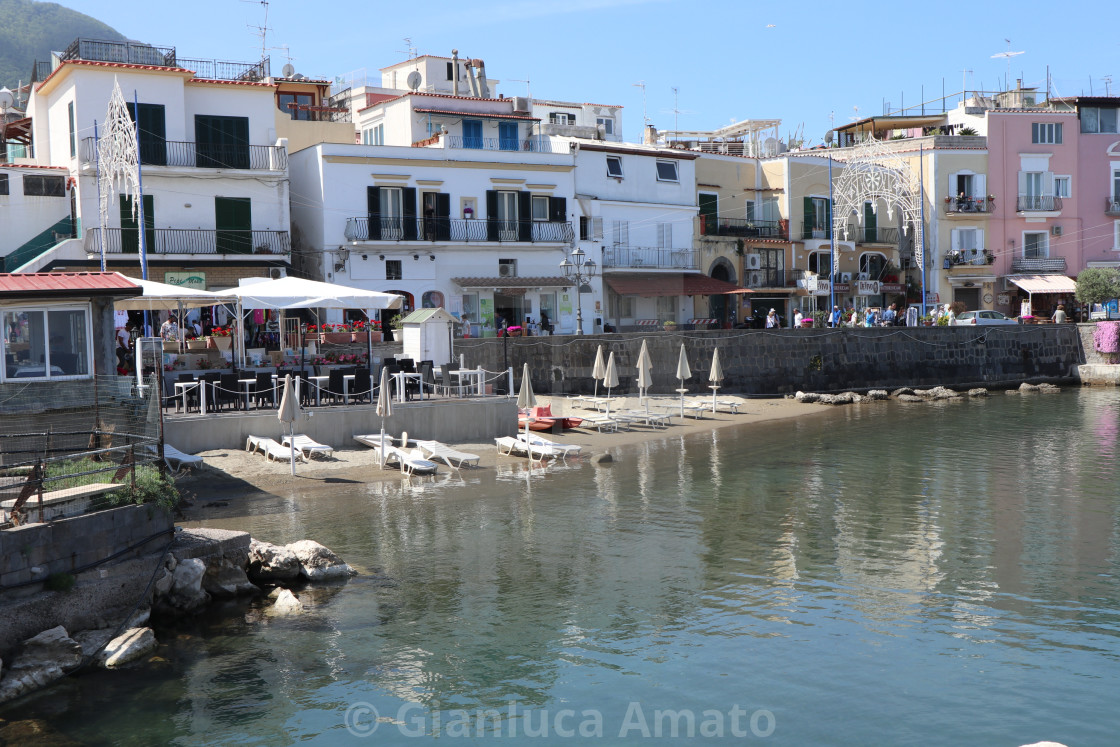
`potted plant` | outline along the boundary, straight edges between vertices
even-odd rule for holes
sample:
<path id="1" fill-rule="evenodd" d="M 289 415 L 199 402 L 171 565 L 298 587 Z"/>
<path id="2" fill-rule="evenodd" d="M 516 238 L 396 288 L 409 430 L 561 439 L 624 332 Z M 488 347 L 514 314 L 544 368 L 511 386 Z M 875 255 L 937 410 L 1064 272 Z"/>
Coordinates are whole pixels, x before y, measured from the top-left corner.
<path id="1" fill-rule="evenodd" d="M 520 337 L 522 334 L 522 328 L 519 324 L 514 326 L 511 326 L 506 329 L 507 336 L 512 337 Z"/>
<path id="2" fill-rule="evenodd" d="M 347 324 L 326 324 L 322 326 L 323 331 L 320 337 L 320 341 L 324 343 L 338 344 L 351 342 L 351 333 Z"/>
<path id="3" fill-rule="evenodd" d="M 920 317 L 920 321 L 923 326 L 932 326 L 934 322 L 932 314 L 927 314 Z"/>
<path id="4" fill-rule="evenodd" d="M 226 353 L 231 349 L 232 343 L 231 327 L 212 327 L 207 347 L 211 347 Z"/>
<path id="5" fill-rule="evenodd" d="M 677 322 L 670 320 L 663 323 L 663 329 L 668 332 L 672 332 L 676 331 L 677 327 Z"/>

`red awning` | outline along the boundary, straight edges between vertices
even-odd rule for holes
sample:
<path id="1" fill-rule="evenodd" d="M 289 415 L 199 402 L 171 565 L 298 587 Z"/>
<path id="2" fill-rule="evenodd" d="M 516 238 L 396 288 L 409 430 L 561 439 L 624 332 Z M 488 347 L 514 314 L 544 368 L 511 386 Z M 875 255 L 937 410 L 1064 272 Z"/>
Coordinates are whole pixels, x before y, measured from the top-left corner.
<path id="1" fill-rule="evenodd" d="M 106 295 L 118 297 L 127 297 L 141 295 L 142 289 L 118 273 L 114 272 L 80 272 L 76 273 L 46 273 L 0 274 L 0 296 L 5 298 L 54 297 L 82 297 Z"/>
<path id="2" fill-rule="evenodd" d="M 604 276 L 604 282 L 620 295 L 630 295 L 646 297 L 689 295 L 717 295 L 741 290 L 739 286 L 700 274 L 670 273 L 657 274 L 641 273 Z"/>

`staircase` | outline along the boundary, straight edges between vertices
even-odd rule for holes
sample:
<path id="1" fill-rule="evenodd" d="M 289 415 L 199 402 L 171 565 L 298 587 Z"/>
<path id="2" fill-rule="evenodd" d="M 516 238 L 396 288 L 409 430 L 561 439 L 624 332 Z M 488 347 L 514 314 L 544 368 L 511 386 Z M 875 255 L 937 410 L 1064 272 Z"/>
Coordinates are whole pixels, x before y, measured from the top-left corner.
<path id="1" fill-rule="evenodd" d="M 66 216 L 47 229 L 34 237 L 3 258 L 3 272 L 12 273 L 44 254 L 59 244 L 74 238 L 72 225 L 70 216 Z"/>

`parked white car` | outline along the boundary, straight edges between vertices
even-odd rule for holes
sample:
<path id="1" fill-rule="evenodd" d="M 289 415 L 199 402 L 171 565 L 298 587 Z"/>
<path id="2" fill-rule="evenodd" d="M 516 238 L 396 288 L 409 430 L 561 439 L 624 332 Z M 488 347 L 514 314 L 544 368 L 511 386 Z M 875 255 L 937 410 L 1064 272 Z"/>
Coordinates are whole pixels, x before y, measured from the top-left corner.
<path id="1" fill-rule="evenodd" d="M 1017 319 L 1007 317 L 1003 314 L 997 311 L 989 310 L 980 310 L 978 311 L 966 311 L 959 314 L 953 322 L 953 326 L 994 325 L 1013 325 L 1019 323 Z"/>

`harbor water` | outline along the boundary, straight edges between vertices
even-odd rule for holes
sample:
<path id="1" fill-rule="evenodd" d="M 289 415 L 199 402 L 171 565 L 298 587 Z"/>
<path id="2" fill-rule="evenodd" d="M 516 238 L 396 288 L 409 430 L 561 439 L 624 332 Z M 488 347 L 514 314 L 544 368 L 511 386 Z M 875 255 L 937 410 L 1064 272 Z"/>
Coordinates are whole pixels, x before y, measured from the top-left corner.
<path id="1" fill-rule="evenodd" d="M 326 490 L 234 501 L 201 524 L 241 530 L 278 544 L 310 537 L 333 549 L 362 573 L 346 583 L 301 594 L 310 609 L 296 617 L 269 616 L 262 601 L 227 604 L 193 622 L 161 630 L 157 660 L 126 672 L 90 671 L 0 712 L 3 719 L 40 718 L 64 735 L 87 744 L 149 745 L 410 744 L 436 737 L 444 741 L 561 744 L 584 738 L 607 744 L 662 742 L 810 744 L 1021 744 L 1048 739 L 1072 745 L 1114 744 L 1120 731 L 1120 540 L 1116 533 L 1120 498 L 1120 391 L 1084 389 L 1052 395 L 1019 395 L 918 405 L 890 403 L 839 408 L 821 416 L 679 436 L 614 450 L 615 463 L 598 467 L 586 459 L 527 475 L 519 465 L 391 484 L 336 483 Z"/>

